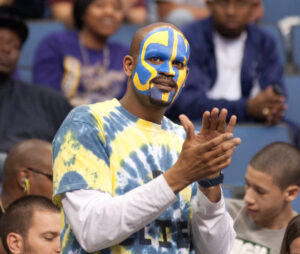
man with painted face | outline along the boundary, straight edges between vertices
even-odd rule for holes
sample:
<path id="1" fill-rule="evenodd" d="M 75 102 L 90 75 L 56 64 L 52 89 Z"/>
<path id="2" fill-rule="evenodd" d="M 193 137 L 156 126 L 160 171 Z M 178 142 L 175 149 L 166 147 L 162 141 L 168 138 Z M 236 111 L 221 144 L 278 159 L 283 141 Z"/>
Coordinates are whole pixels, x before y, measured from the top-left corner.
<path id="1" fill-rule="evenodd" d="M 282 119 L 286 109 L 284 92 L 283 69 L 279 57 L 275 40 L 266 32 L 251 22 L 257 11 L 257 1 L 249 0 L 206 0 L 211 12 L 211 17 L 206 19 L 194 22 L 182 29 L 190 44 L 191 48 L 190 74 L 187 83 L 187 87 L 180 97 L 167 113 L 172 120 L 177 119 L 179 114 L 184 113 L 193 120 L 199 120 L 205 110 L 210 110 L 215 107 L 228 109 L 228 116 L 236 115 L 240 122 L 259 121 L 268 124 L 278 124 Z"/>
<path id="2" fill-rule="evenodd" d="M 240 140 L 232 135 L 236 120 L 235 115 L 231 118 L 226 129 L 227 110 L 223 109 L 220 113 L 217 109 L 204 113 L 202 130 L 196 135 L 193 125 L 185 115 L 180 116 L 183 127 L 173 123 L 164 116 L 165 108 L 176 99 L 184 85 L 188 72 L 189 45 L 182 33 L 170 24 L 159 23 L 147 26 L 137 31 L 132 41 L 130 52 L 123 60 L 124 71 L 128 78 L 127 90 L 124 97 L 119 101 L 115 99 L 105 102 L 77 107 L 69 114 L 57 134 L 53 142 L 54 176 L 54 201 L 63 208 L 63 223 L 61 249 L 62 253 L 81 253 L 102 251 L 102 253 L 190 253 L 195 249 L 197 253 L 229 253 L 235 235 L 230 217 L 226 212 L 220 186 L 223 176 L 220 171 L 229 164 L 233 153 Z"/>

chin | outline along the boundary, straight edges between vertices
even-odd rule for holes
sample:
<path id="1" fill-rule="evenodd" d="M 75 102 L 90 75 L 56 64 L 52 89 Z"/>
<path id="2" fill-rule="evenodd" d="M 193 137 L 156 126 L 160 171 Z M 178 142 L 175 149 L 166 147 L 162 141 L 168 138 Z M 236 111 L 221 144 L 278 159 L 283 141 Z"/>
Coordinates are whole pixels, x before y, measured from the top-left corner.
<path id="1" fill-rule="evenodd" d="M 150 103 L 156 106 L 162 107 L 166 107 L 170 105 L 171 104 L 170 102 L 166 102 L 161 100 L 158 100 L 152 97 L 148 97 L 150 98 Z"/>

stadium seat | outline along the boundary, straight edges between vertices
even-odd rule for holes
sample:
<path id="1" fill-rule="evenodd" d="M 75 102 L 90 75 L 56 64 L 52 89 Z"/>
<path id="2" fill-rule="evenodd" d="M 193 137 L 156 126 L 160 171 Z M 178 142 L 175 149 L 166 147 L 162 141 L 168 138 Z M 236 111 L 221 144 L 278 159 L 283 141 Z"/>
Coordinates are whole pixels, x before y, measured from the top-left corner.
<path id="1" fill-rule="evenodd" d="M 294 26 L 292 30 L 292 49 L 293 61 L 295 65 L 299 72 L 300 70 L 300 26 Z M 300 11 L 299 14 L 300 16 Z"/>
<path id="2" fill-rule="evenodd" d="M 299 113 L 300 106 L 300 102 L 299 98 L 300 92 L 300 76 L 298 75 L 294 75 L 292 76 L 290 75 L 285 77 L 285 85 L 286 83 L 288 102 L 287 100 L 288 106 L 288 108 L 286 114 L 286 119 L 291 120 L 296 123 L 300 126 L 300 111 Z"/>
<path id="3" fill-rule="evenodd" d="M 132 38 L 135 32 L 141 27 L 140 25 L 128 24 L 124 23 L 120 28 L 114 35 L 109 38 L 109 41 L 117 42 L 123 44 L 129 48 L 131 41 Z"/>
<path id="4" fill-rule="evenodd" d="M 242 143 L 238 146 L 234 155 L 233 155 L 231 164 L 228 168 L 224 169 L 224 183 L 233 186 L 244 186 L 244 178 L 247 168 L 249 162 L 253 155 L 266 145 L 273 142 L 278 141 L 283 141 L 289 143 L 293 142 L 291 135 L 290 130 L 287 124 L 283 123 L 275 126 L 268 126 L 257 124 L 240 124 L 235 127 L 234 134 L 235 137 L 239 137 L 242 139 Z"/>
<path id="5" fill-rule="evenodd" d="M 268 23 L 276 24 L 281 19 L 288 16 L 299 15 L 300 11 L 300 1 L 298 0 L 263 0 L 263 2 L 265 9 L 265 14 L 262 20 L 263 24 L 264 23 L 270 24 Z"/>
<path id="6" fill-rule="evenodd" d="M 35 51 L 38 45 L 43 38 L 49 34 L 56 31 L 61 31 L 65 29 L 65 26 L 61 23 L 56 21 L 41 20 L 37 21 L 31 21 L 27 22 L 29 30 L 29 35 L 22 49 L 17 68 L 18 68 L 18 73 L 21 79 L 27 82 L 32 82 L 32 69 L 34 58 Z"/>

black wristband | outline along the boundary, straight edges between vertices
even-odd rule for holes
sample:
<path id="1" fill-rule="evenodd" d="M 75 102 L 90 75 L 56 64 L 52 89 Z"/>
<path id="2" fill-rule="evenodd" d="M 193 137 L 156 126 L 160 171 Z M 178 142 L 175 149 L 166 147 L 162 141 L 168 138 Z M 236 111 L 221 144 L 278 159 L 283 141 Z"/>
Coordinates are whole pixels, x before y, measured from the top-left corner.
<path id="1" fill-rule="evenodd" d="M 203 179 L 199 181 L 198 182 L 201 187 L 207 187 L 205 188 L 218 185 L 222 183 L 223 183 L 224 176 L 221 171 L 220 175 L 215 178 L 209 179 Z"/>

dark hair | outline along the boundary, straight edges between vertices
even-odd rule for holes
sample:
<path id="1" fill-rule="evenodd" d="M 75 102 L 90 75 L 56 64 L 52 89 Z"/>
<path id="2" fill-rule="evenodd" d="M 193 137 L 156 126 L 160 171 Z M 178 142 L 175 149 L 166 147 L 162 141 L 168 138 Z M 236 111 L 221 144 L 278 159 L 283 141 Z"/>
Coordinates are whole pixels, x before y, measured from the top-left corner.
<path id="1" fill-rule="evenodd" d="M 266 173 L 272 176 L 275 184 L 277 184 L 282 191 L 287 187 L 291 185 L 295 185 L 300 186 L 300 152 L 297 148 L 290 144 L 282 142 L 275 142 L 266 146 L 254 155 L 250 161 L 250 165 L 256 170 Z"/>
<path id="2" fill-rule="evenodd" d="M 73 15 L 75 27 L 80 30 L 81 30 L 83 26 L 83 22 L 82 19 L 85 14 L 87 7 L 95 0 L 75 0 L 73 7 Z"/>
<path id="3" fill-rule="evenodd" d="M 282 243 L 280 254 L 285 254 L 290 253 L 290 246 L 294 239 L 300 237 L 300 215 L 297 215 L 290 221 L 286 229 L 284 237 Z"/>
<path id="4" fill-rule="evenodd" d="M 0 225 L 0 230 L 1 240 L 4 247 L 8 254 L 10 252 L 6 241 L 8 234 L 12 232 L 20 234 L 24 239 L 26 239 L 28 231 L 30 227 L 34 211 L 37 210 L 45 210 L 53 212 L 60 212 L 59 208 L 53 204 L 51 200 L 45 197 L 33 195 L 28 195 L 30 196 L 25 196 L 18 199 L 11 203 L 4 213 L 1 218 Z"/>

